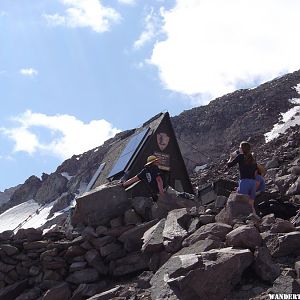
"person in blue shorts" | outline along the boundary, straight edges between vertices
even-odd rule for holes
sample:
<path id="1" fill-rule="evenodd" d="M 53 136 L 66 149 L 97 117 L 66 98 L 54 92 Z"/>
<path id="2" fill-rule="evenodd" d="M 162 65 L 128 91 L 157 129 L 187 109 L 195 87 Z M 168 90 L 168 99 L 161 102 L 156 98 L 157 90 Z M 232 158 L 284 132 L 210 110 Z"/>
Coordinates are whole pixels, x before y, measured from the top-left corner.
<path id="1" fill-rule="evenodd" d="M 251 152 L 251 145 L 247 142 L 243 141 L 240 144 L 239 152 L 238 150 L 236 153 L 230 155 L 230 159 L 228 160 L 227 165 L 229 168 L 237 164 L 239 165 L 240 181 L 239 179 L 238 193 L 250 196 L 249 197 L 249 202 L 252 208 L 254 214 L 256 215 L 254 204 L 255 197 L 256 193 L 256 182 L 255 178 L 257 169 L 257 164 Z"/>
<path id="2" fill-rule="evenodd" d="M 263 176 L 266 174 L 265 170 L 263 166 L 258 164 L 256 175 L 255 177 L 256 181 L 256 195 L 257 195 L 265 191 L 266 186 L 265 184 L 265 180 Z"/>

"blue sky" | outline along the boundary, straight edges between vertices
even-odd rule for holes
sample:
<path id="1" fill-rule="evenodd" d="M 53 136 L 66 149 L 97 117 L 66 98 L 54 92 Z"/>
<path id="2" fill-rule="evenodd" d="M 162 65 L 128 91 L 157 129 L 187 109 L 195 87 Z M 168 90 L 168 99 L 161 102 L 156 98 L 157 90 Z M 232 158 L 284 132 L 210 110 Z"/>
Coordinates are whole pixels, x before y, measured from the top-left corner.
<path id="1" fill-rule="evenodd" d="M 136 127 L 159 112 L 168 110 L 172 116 L 198 105 L 206 104 L 212 99 L 240 88 L 249 88 L 282 74 L 299 69 L 298 13 L 300 8 L 299 0 L 174 0 L 170 1 L 158 0 L 147 1 L 137 0 L 0 0 L 0 95 L 1 99 L 0 122 L 0 191 L 23 182 L 31 175 L 41 176 L 42 172 L 51 173 L 65 159 L 100 145 L 119 131 Z"/>

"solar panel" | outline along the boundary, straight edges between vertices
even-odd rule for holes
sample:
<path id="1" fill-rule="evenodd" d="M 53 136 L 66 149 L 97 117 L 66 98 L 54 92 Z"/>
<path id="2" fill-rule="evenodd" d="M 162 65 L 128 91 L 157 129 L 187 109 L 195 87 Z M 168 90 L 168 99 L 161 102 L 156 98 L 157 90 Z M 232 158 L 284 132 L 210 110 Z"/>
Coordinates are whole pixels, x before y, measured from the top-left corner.
<path id="1" fill-rule="evenodd" d="M 86 188 L 85 192 L 89 192 L 87 191 L 91 190 L 92 187 L 102 171 L 103 170 L 106 163 L 104 162 L 105 163 L 101 163 L 97 170 L 90 181 L 87 187 Z"/>
<path id="2" fill-rule="evenodd" d="M 126 167 L 130 161 L 136 151 L 141 144 L 147 133 L 149 129 L 150 128 L 148 128 L 132 136 L 132 137 L 127 144 L 121 154 L 113 167 L 108 176 L 108 178 L 113 176 L 125 170 Z"/>

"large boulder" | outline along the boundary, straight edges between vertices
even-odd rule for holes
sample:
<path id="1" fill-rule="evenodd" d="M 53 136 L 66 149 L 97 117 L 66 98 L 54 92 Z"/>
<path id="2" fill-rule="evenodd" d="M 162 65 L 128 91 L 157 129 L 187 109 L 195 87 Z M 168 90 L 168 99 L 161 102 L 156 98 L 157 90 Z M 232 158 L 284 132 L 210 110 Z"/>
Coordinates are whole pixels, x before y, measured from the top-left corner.
<path id="1" fill-rule="evenodd" d="M 143 239 L 142 251 L 147 252 L 159 252 L 164 249 L 163 242 L 163 232 L 165 225 L 165 219 L 161 219 L 157 224 L 153 226 L 145 232 L 142 239 Z"/>
<path id="2" fill-rule="evenodd" d="M 191 218 L 191 217 L 188 213 L 186 208 L 181 208 L 183 209 L 177 209 L 170 212 L 169 212 L 165 222 L 163 233 L 164 245 L 167 252 L 169 252 L 173 253 L 177 251 L 181 248 L 181 244 L 183 240 L 188 234 L 187 230 L 186 229 Z"/>
<path id="3" fill-rule="evenodd" d="M 28 288 L 28 280 L 22 280 L 24 281 L 20 281 L 1 289 L 0 292 L 0 300 L 14 300 Z"/>
<path id="4" fill-rule="evenodd" d="M 276 278 L 280 275 L 280 269 L 279 265 L 274 263 L 267 247 L 263 246 L 264 247 L 258 247 L 255 249 L 254 256 L 254 268 L 255 272 L 262 280 L 267 281 L 271 283 L 273 283 Z"/>
<path id="5" fill-rule="evenodd" d="M 152 207 L 152 214 L 153 218 L 158 218 L 160 219 L 166 217 L 169 211 L 171 211 L 175 209 L 186 208 L 191 208 L 197 206 L 197 204 L 193 199 L 189 199 L 182 197 L 180 193 L 176 192 L 175 190 L 170 187 L 169 187 L 166 193 L 158 198 L 157 205 L 158 206 L 153 209 Z"/>
<path id="6" fill-rule="evenodd" d="M 262 243 L 262 237 L 261 237 L 259 232 L 256 228 L 255 226 L 247 225 L 242 225 L 244 226 L 240 226 L 232 231 L 226 235 L 226 245 L 231 246 L 239 248 L 248 248 L 252 250 L 256 247 L 261 245 Z"/>
<path id="7" fill-rule="evenodd" d="M 270 252 L 273 257 L 278 257 L 287 256 L 293 254 L 300 254 L 300 232 L 291 232 L 284 234 L 277 234 L 273 237 L 269 239 L 266 240 L 266 244 Z"/>
<path id="8" fill-rule="evenodd" d="M 76 199 L 76 206 L 75 211 L 72 217 L 72 221 L 73 225 L 81 223 L 87 225 L 96 226 L 101 225 L 105 225 L 112 219 L 120 216 L 124 214 L 126 210 L 130 208 L 131 203 L 127 197 L 125 190 L 121 186 L 115 185 L 113 186 L 100 186 L 84 194 Z"/>
<path id="9" fill-rule="evenodd" d="M 224 299 L 234 286 L 240 281 L 242 273 L 253 261 L 253 254 L 247 249 L 240 249 L 224 248 L 219 250 L 212 250 L 204 252 L 199 255 L 194 254 L 182 255 L 173 255 L 154 275 L 151 280 L 151 293 L 152 299 L 167 299 L 172 300 L 179 299 L 183 300 L 206 299 L 215 300 Z"/>
<path id="10" fill-rule="evenodd" d="M 216 238 L 221 241 L 225 240 L 225 236 L 232 230 L 232 226 L 222 223 L 211 223 L 201 227 L 183 241 L 183 246 L 189 246 L 200 240 L 203 240 L 209 237 L 213 237 L 214 239 Z"/>
<path id="11" fill-rule="evenodd" d="M 221 211 L 215 218 L 217 222 L 225 223 L 231 225 L 233 225 L 236 219 L 245 218 L 250 214 L 252 213 L 252 209 L 249 203 L 249 197 L 246 195 L 239 194 L 235 193 L 231 193 L 226 204 L 226 205 Z"/>

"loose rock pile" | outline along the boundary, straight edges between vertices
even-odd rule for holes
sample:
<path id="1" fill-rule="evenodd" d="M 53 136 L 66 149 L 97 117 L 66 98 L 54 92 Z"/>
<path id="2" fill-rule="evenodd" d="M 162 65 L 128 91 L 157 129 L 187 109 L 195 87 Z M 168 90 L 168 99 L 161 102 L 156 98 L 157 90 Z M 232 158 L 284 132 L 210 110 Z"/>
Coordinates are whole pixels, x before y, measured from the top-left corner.
<path id="1" fill-rule="evenodd" d="M 300 247 L 300 229 L 289 221 L 278 218 L 271 214 L 258 220 L 249 216 L 251 209 L 245 196 L 232 193 L 222 208 L 217 202 L 208 209 L 193 200 L 182 198 L 173 193 L 155 203 L 150 199 L 141 197 L 128 200 L 131 204 L 121 213 L 98 225 L 72 223 L 76 227 L 66 224 L 66 228 L 54 228 L 45 233 L 38 229 L 21 229 L 15 234 L 11 231 L 0 233 L 0 299 L 47 299 L 63 300 L 96 299 L 224 299 L 264 299 L 268 293 L 299 293 Z M 112 190 L 120 187 L 108 187 Z M 152 213 L 146 213 L 148 207 Z"/>

